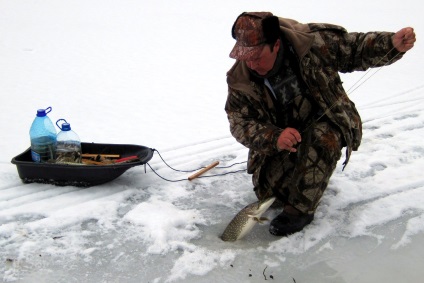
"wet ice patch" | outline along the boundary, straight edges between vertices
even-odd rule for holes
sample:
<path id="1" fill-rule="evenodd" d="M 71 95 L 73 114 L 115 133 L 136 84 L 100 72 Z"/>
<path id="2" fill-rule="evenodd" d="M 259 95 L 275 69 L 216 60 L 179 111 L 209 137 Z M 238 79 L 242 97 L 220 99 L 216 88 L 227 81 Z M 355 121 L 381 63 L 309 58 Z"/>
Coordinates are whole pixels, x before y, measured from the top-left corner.
<path id="1" fill-rule="evenodd" d="M 424 210 L 424 206 L 421 201 L 424 196 L 424 192 L 420 186 L 416 188 L 412 187 L 407 190 L 396 193 L 392 193 L 386 197 L 377 198 L 363 205 L 360 205 L 354 208 L 350 216 L 350 227 L 352 236 L 367 235 L 375 226 L 380 226 L 400 218 L 406 215 L 411 214 L 413 210 L 421 211 Z"/>
<path id="2" fill-rule="evenodd" d="M 188 243 L 190 240 L 199 238 L 201 233 L 197 225 L 206 223 L 199 211 L 195 209 L 184 210 L 171 203 L 156 199 L 154 199 L 149 202 L 145 202 L 140 204 L 130 211 L 124 216 L 124 220 L 129 221 L 141 229 L 136 229 L 140 234 L 139 236 L 148 244 L 147 252 L 154 254 L 164 254 L 170 251 L 181 249 L 192 249 L 194 246 Z"/>
<path id="3" fill-rule="evenodd" d="M 183 255 L 177 260 L 174 266 L 171 271 L 171 274 L 167 280 L 167 282 L 171 282 L 186 278 L 188 274 L 196 275 L 200 276 L 205 275 L 217 267 L 223 267 L 228 266 L 234 261 L 236 254 L 235 250 L 212 251 L 205 249 L 201 248 L 193 251 L 185 251 Z"/>
<path id="4" fill-rule="evenodd" d="M 393 245 L 391 249 L 396 249 L 405 246 L 410 243 L 411 243 L 411 239 L 413 236 L 418 234 L 424 232 L 424 214 L 422 214 L 417 217 L 412 218 L 408 220 L 406 228 L 406 230 L 403 235 L 399 242 Z"/>

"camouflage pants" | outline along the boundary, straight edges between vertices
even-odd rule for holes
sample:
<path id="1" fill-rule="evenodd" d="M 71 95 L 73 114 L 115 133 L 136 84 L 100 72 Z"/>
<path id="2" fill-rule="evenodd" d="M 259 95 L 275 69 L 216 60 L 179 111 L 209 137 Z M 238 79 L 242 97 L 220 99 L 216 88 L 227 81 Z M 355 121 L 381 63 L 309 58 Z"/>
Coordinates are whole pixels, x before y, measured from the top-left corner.
<path id="1" fill-rule="evenodd" d="M 296 153 L 288 153 L 288 151 L 283 151 L 276 155 L 267 157 L 263 166 L 253 176 L 254 190 L 259 200 L 274 195 L 283 203 L 291 205 L 304 213 L 314 213 L 325 190 L 332 174 L 341 155 L 341 150 L 343 146 L 343 139 L 340 132 L 336 126 L 325 120 L 320 120 L 309 127 L 306 131 L 302 133 L 302 142 L 298 145 Z"/>

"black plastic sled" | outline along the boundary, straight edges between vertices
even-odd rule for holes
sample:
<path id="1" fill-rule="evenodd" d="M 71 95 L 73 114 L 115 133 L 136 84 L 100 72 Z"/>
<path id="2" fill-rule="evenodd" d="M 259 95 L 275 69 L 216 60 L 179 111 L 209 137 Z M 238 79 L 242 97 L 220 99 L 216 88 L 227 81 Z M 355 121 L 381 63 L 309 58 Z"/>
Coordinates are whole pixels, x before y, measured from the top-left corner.
<path id="1" fill-rule="evenodd" d="M 60 186 L 66 186 L 68 185 L 80 187 L 87 187 L 102 184 L 113 180 L 121 175 L 129 169 L 135 166 L 146 164 L 153 157 L 154 149 L 139 145 L 117 144 L 111 144 L 89 143 L 81 142 L 82 154 L 86 153 L 95 154 L 115 154 L 120 155 L 120 159 L 132 156 L 138 157 L 130 162 L 126 162 L 104 165 L 78 165 L 68 164 L 46 163 L 36 163 L 32 161 L 31 152 L 30 148 L 13 158 L 10 162 L 17 166 L 19 176 L 24 183 L 45 183 Z"/>

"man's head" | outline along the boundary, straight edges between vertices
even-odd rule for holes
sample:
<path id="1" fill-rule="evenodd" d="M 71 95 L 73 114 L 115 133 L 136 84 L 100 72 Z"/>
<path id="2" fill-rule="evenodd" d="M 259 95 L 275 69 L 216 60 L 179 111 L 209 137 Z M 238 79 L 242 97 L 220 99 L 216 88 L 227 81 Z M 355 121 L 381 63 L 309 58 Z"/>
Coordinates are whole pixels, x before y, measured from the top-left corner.
<path id="1" fill-rule="evenodd" d="M 246 61 L 247 66 L 261 75 L 265 75 L 273 67 L 280 45 L 280 39 L 279 41 L 280 32 L 278 18 L 269 12 L 245 12 L 238 16 L 232 28 L 232 35 L 237 41 L 230 54 L 231 58 L 237 59 L 242 61 Z"/>

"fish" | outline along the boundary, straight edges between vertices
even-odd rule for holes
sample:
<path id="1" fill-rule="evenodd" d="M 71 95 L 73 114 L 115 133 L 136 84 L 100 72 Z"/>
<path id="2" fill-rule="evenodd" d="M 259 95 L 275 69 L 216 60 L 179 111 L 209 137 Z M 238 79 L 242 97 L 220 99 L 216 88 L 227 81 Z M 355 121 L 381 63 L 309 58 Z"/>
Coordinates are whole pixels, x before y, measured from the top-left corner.
<path id="1" fill-rule="evenodd" d="M 238 240 L 242 238 L 250 232 L 256 223 L 263 223 L 267 218 L 261 217 L 264 212 L 272 205 L 276 198 L 275 197 L 271 197 L 261 201 L 257 201 L 246 206 L 239 212 L 236 215 L 227 226 L 222 235 L 221 236 L 222 241 L 234 241 Z"/>

